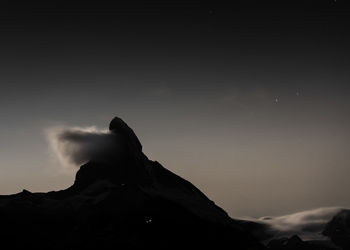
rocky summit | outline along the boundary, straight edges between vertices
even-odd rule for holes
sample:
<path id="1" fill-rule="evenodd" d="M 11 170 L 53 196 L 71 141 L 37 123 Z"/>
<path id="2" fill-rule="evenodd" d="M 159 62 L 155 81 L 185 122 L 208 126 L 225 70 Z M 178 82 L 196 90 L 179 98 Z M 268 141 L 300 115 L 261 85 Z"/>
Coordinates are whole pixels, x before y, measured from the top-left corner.
<path id="1" fill-rule="evenodd" d="M 121 146 L 115 156 L 109 154 L 103 159 L 93 159 L 80 167 L 76 175 L 74 185 L 64 190 L 45 193 L 32 193 L 26 190 L 17 194 L 0 196 L 1 243 L 8 249 L 205 249 L 266 249 L 250 232 L 242 223 L 230 218 L 226 212 L 205 196 L 202 192 L 189 182 L 168 170 L 156 161 L 150 161 L 142 151 L 142 145 L 132 129 L 121 119 L 117 117 L 111 121 L 109 129 Z"/>

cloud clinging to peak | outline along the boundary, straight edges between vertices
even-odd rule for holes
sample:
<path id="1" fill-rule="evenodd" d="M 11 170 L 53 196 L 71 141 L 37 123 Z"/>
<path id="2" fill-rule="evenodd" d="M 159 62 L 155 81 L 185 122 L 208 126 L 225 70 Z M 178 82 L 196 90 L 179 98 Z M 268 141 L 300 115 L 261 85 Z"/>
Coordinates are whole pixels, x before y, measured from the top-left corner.
<path id="1" fill-rule="evenodd" d="M 108 159 L 116 157 L 120 151 L 119 141 L 117 135 L 111 133 L 107 130 L 100 130 L 93 126 L 89 127 L 52 127 L 46 130 L 46 134 L 51 148 L 63 167 L 77 167 L 91 160 L 98 160 L 102 161 Z"/>

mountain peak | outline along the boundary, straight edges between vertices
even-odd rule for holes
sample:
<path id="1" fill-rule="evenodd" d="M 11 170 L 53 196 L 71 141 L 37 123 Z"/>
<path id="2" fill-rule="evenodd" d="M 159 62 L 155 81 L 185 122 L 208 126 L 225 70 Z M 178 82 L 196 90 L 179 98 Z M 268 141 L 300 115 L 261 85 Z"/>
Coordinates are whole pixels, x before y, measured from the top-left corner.
<path id="1" fill-rule="evenodd" d="M 120 117 L 114 117 L 109 126 L 112 140 L 116 140 L 117 149 L 111 148 L 112 155 L 104 159 L 92 160 L 81 166 L 77 173 L 74 184 L 67 189 L 55 192 L 41 193 L 30 193 L 25 191 L 18 195 L 12 195 L 0 198 L 0 209 L 2 221 L 2 235 L 6 242 L 14 244 L 12 249 L 34 248 L 39 249 L 109 249 L 113 248 L 130 249 L 195 249 L 200 248 L 227 249 L 227 247 L 239 249 L 265 249 L 262 245 L 236 221 L 230 218 L 224 210 L 219 207 L 190 182 L 173 173 L 157 162 L 149 160 L 142 152 L 142 145 L 133 130 Z M 40 241 L 36 235 L 42 235 Z"/>
<path id="2" fill-rule="evenodd" d="M 114 117 L 111 121 L 109 125 L 109 130 L 113 133 L 118 134 L 124 137 L 130 146 L 132 146 L 134 150 L 142 151 L 142 146 L 139 140 L 134 132 L 122 119 L 118 117 Z"/>

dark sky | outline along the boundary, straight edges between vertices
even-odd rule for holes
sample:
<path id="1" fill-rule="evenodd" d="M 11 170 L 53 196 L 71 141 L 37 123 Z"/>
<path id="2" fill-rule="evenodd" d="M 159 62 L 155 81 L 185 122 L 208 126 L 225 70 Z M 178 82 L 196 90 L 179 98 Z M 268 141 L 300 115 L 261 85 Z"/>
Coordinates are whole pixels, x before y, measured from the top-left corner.
<path id="1" fill-rule="evenodd" d="M 99 2 L 50 1 L 39 4 L 3 1 L 0 10 L 0 193 L 14 193 L 24 188 L 34 191 L 44 191 L 68 187 L 74 179 L 74 172 L 63 171 L 52 155 L 45 134 L 46 129 L 56 125 L 77 126 L 96 126 L 104 130 L 115 115 L 122 117 L 135 131 L 151 159 L 158 160 L 166 167 L 194 183 L 233 216 L 253 216 L 274 215 L 322 206 L 350 206 L 348 177 L 350 173 L 349 138 L 350 112 L 350 16 L 345 1 L 288 1 L 236 1 L 231 5 L 215 3 L 165 4 L 136 3 L 115 5 Z"/>

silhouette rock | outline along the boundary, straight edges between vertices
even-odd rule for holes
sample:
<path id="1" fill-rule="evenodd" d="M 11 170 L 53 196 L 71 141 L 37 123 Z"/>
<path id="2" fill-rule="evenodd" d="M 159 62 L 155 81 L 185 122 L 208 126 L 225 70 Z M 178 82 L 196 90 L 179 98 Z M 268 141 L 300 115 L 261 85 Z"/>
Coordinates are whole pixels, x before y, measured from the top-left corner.
<path id="1" fill-rule="evenodd" d="M 109 130 L 113 133 L 122 135 L 125 139 L 129 145 L 131 150 L 134 152 L 141 152 L 142 150 L 142 146 L 139 140 L 132 129 L 120 118 L 119 117 L 115 117 L 110 123 L 109 128 Z"/>
<path id="2" fill-rule="evenodd" d="M 325 235 L 331 238 L 331 239 L 334 243 L 335 244 L 343 248 L 344 249 L 350 249 L 350 210 L 346 209 L 344 209 L 334 216 L 330 222 L 328 222 L 323 233 Z"/>
<path id="3" fill-rule="evenodd" d="M 291 236 L 293 237 L 287 238 L 281 238 L 272 240 L 268 243 L 267 248 L 273 250 L 333 250 L 338 249 L 323 242 L 317 242 L 319 241 L 314 242 L 310 241 L 303 241 L 299 236 L 295 235 Z"/>

